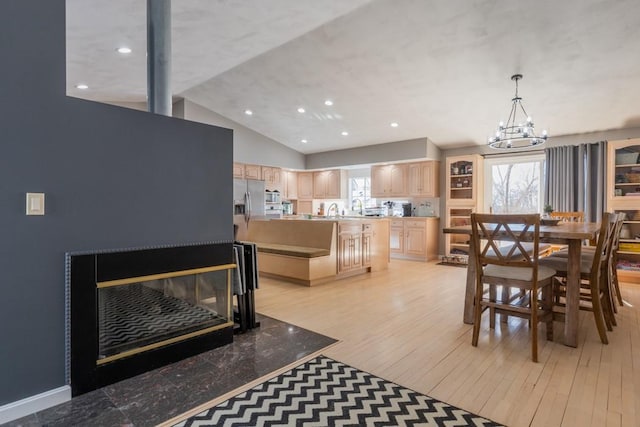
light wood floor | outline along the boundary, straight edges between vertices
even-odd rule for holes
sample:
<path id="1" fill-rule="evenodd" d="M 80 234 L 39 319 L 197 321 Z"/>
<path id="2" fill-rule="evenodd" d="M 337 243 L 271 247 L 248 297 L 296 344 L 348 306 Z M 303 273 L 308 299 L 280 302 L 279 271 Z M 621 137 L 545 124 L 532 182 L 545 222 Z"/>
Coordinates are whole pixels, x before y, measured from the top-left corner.
<path id="1" fill-rule="evenodd" d="M 257 295 L 257 312 L 342 340 L 339 344 L 328 349 L 324 355 L 509 426 L 640 426 L 640 285 L 622 285 L 622 292 L 627 305 L 619 310 L 617 327 L 609 335 L 609 346 L 600 343 L 591 313 L 581 312 L 578 348 L 562 346 L 562 324 L 556 323 L 554 331 L 557 342 L 545 342 L 544 325 L 540 324 L 539 363 L 533 363 L 530 358 L 529 328 L 523 320 L 513 319 L 490 332 L 486 313 L 478 347 L 471 347 L 471 326 L 462 323 L 465 269 L 426 263 L 393 260 L 388 270 L 328 283 L 310 288 L 262 277 Z"/>

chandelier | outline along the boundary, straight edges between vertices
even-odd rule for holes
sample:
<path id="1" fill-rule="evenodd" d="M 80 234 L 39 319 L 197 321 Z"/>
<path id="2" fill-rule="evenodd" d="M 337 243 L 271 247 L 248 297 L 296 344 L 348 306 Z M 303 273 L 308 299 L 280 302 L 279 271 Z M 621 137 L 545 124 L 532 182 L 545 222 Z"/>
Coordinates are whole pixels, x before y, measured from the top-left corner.
<path id="1" fill-rule="evenodd" d="M 518 81 L 524 77 L 520 74 L 515 74 L 511 78 L 515 83 L 516 89 L 514 98 L 512 98 L 512 105 L 507 122 L 500 122 L 494 136 L 488 138 L 488 144 L 491 148 L 498 149 L 507 149 L 522 148 L 540 145 L 544 143 L 548 138 L 547 131 L 543 130 L 540 136 L 536 135 L 532 119 L 526 112 L 522 104 L 522 98 L 518 96 Z"/>

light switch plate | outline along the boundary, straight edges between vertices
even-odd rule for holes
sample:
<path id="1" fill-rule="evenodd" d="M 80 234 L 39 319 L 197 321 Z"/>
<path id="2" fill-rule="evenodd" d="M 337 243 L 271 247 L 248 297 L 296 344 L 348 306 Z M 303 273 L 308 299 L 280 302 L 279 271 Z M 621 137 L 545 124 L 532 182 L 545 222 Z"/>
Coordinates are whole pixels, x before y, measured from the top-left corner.
<path id="1" fill-rule="evenodd" d="M 45 204 L 44 206 L 45 198 L 45 193 L 26 193 L 26 215 L 45 215 Z"/>

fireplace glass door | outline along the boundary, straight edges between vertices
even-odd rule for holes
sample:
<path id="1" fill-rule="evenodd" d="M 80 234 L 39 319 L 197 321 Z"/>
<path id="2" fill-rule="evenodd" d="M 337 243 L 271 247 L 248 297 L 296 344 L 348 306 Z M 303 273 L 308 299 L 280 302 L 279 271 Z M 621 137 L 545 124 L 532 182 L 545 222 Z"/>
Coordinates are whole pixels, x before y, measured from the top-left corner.
<path id="1" fill-rule="evenodd" d="M 130 278 L 98 283 L 97 289 L 99 350 L 97 363 L 102 364 L 137 353 L 213 331 L 234 324 L 231 309 L 230 279 L 232 270 L 214 268 L 191 271 L 176 272 L 139 278 Z"/>

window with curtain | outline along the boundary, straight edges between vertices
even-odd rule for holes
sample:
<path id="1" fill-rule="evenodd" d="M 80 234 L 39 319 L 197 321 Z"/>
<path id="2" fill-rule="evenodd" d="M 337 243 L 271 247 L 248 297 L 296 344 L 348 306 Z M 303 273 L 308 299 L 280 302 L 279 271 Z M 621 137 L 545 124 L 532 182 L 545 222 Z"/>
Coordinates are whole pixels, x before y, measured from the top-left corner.
<path id="1" fill-rule="evenodd" d="M 544 153 L 530 155 L 508 156 L 492 158 L 485 158 L 484 167 L 485 173 L 484 204 L 484 212 L 502 213 L 537 213 L 542 212 L 543 195 L 544 165 L 545 158 Z"/>
<path id="2" fill-rule="evenodd" d="M 544 203 L 549 204 L 557 211 L 579 211 L 584 212 L 585 221 L 595 222 L 600 221 L 605 208 L 606 146 L 606 140 L 596 143 L 564 146 L 545 148 L 545 155 L 546 161 Z"/>

